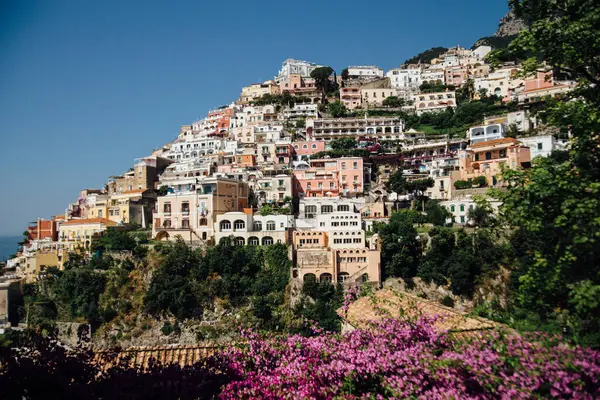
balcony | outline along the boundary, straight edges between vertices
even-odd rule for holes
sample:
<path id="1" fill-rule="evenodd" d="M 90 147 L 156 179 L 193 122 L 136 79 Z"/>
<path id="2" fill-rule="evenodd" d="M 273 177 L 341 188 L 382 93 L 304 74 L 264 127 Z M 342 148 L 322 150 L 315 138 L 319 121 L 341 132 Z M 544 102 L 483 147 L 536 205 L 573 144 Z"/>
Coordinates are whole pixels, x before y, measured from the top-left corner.
<path id="1" fill-rule="evenodd" d="M 276 188 L 280 191 L 285 191 L 287 189 L 286 186 L 279 186 Z"/>

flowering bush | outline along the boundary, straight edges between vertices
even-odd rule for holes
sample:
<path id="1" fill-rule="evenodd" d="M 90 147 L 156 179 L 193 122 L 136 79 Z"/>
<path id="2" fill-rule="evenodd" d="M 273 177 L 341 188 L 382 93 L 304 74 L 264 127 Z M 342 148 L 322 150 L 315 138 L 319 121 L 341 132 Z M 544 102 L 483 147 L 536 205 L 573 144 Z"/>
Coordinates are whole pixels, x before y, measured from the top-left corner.
<path id="1" fill-rule="evenodd" d="M 388 320 L 381 322 L 373 330 L 357 330 L 344 335 L 325 333 L 309 338 L 300 336 L 266 337 L 250 332 L 245 333 L 248 340 L 246 345 L 226 351 L 223 355 L 228 362 L 231 382 L 224 386 L 220 396 L 224 399 L 241 398 L 358 398 L 365 397 L 390 398 L 495 399 L 549 397 L 592 399 L 600 397 L 600 353 L 592 350 L 562 347 L 558 339 L 547 336 L 538 336 L 530 340 L 520 336 L 491 332 L 460 339 L 436 331 L 430 318 L 423 318 L 415 322 Z"/>

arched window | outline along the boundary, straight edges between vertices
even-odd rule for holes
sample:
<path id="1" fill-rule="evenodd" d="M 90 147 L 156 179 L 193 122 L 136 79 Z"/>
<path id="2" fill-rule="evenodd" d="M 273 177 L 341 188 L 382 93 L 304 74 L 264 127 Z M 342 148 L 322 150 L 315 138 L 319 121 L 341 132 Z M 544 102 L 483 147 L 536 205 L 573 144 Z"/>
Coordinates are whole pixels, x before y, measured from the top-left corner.
<path id="1" fill-rule="evenodd" d="M 332 213 L 333 211 L 333 206 L 331 205 L 323 205 L 321 208 L 321 213 L 323 214 L 328 213 Z"/>
<path id="2" fill-rule="evenodd" d="M 319 279 L 321 283 L 322 282 L 332 282 L 332 275 L 328 273 L 325 273 L 321 274 Z"/>
<path id="3" fill-rule="evenodd" d="M 236 237 L 234 242 L 236 246 L 237 245 L 241 246 L 245 245 L 245 239 L 242 237 Z"/>
<path id="4" fill-rule="evenodd" d="M 313 205 L 309 205 L 305 207 L 305 218 L 315 218 L 315 216 L 317 212 L 317 206 Z"/>
<path id="5" fill-rule="evenodd" d="M 369 281 L 369 277 L 367 273 L 366 273 L 362 275 L 362 282 L 365 283 Z"/>
<path id="6" fill-rule="evenodd" d="M 276 222 L 271 220 L 266 222 L 266 230 L 269 231 L 274 231 L 276 227 L 275 223 Z"/>
<path id="7" fill-rule="evenodd" d="M 222 231 L 226 231 L 231 230 L 231 222 L 227 220 L 222 220 L 220 223 L 220 230 Z"/>
<path id="8" fill-rule="evenodd" d="M 349 277 L 349 274 L 346 272 L 340 272 L 338 275 L 338 282 L 341 283 L 345 282 Z"/>
<path id="9" fill-rule="evenodd" d="M 338 205 L 337 210 L 339 212 L 346 212 L 350 211 L 350 209 L 349 205 Z"/>
<path id="10" fill-rule="evenodd" d="M 260 244 L 259 239 L 256 237 L 250 237 L 248 240 L 248 245 L 252 245 L 257 246 Z"/>
<path id="11" fill-rule="evenodd" d="M 455 211 L 455 205 L 451 205 L 450 209 L 453 214 Z"/>
<path id="12" fill-rule="evenodd" d="M 316 275 L 312 273 L 308 273 L 304 275 L 303 280 L 305 282 L 316 282 Z"/>
<path id="13" fill-rule="evenodd" d="M 272 245 L 273 243 L 273 238 L 269 236 L 266 236 L 262 238 L 262 245 Z"/>
<path id="14" fill-rule="evenodd" d="M 245 227 L 245 222 L 242 220 L 237 220 L 235 221 L 234 222 L 234 231 L 243 230 Z"/>
<path id="15" fill-rule="evenodd" d="M 261 231 L 262 229 L 262 221 L 254 221 L 253 224 L 253 230 L 256 231 Z"/>

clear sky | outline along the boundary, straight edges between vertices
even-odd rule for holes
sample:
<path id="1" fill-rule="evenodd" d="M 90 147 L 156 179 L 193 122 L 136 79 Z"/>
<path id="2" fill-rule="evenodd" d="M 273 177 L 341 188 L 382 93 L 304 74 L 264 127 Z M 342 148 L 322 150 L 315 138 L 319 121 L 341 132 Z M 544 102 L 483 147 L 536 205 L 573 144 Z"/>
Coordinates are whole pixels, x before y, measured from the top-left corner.
<path id="1" fill-rule="evenodd" d="M 122 173 L 133 166 L 133 159 L 150 154 L 151 150 L 175 138 L 180 125 L 191 123 L 211 109 L 234 101 L 244 85 L 273 78 L 286 58 L 296 58 L 331 66 L 339 72 L 348 65 L 375 64 L 387 70 L 425 49 L 436 46 L 471 46 L 478 38 L 493 34 L 501 17 L 508 11 L 506 0 L 406 1 L 261 1 L 52 0 L 0 0 L 0 235 L 21 234 L 29 221 L 63 212 L 69 202 L 75 201 L 81 188 L 101 188 L 108 176 Z"/>

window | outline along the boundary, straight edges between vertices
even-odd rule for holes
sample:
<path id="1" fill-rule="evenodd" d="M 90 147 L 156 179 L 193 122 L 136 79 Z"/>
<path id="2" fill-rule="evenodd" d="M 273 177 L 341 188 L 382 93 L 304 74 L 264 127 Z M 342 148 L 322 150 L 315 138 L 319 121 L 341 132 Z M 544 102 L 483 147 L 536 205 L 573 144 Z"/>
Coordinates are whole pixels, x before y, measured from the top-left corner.
<path id="1" fill-rule="evenodd" d="M 464 204 L 461 204 L 460 207 L 460 212 L 464 212 L 465 209 Z"/>
<path id="2" fill-rule="evenodd" d="M 234 230 L 243 230 L 245 227 L 245 222 L 242 220 L 236 220 L 234 223 Z"/>
<path id="3" fill-rule="evenodd" d="M 356 161 L 354 162 L 353 163 L 353 169 L 358 169 L 358 162 Z"/>
<path id="4" fill-rule="evenodd" d="M 190 228 L 189 219 L 183 219 L 182 222 L 182 228 L 184 229 L 188 229 Z"/>
<path id="5" fill-rule="evenodd" d="M 485 155 L 485 159 L 487 160 L 491 160 L 492 158 L 492 153 L 490 152 L 486 152 Z"/>
<path id="6" fill-rule="evenodd" d="M 308 145 L 306 144 L 305 144 L 301 147 L 304 149 L 308 149 Z"/>
<path id="7" fill-rule="evenodd" d="M 230 230 L 231 230 L 231 225 L 230 221 L 226 220 L 224 220 L 220 222 L 220 227 L 221 231 Z"/>
<path id="8" fill-rule="evenodd" d="M 451 207 L 450 208 L 452 213 L 456 212 L 455 211 L 455 205 L 451 205 Z"/>
<path id="9" fill-rule="evenodd" d="M 543 148 L 543 143 L 537 143 L 537 150 L 542 150 Z"/>
<path id="10" fill-rule="evenodd" d="M 313 205 L 310 205 L 305 207 L 305 218 L 314 218 L 316 213 L 317 213 L 317 206 Z"/>
<path id="11" fill-rule="evenodd" d="M 201 218 L 199 221 L 199 225 L 202 226 L 206 226 L 208 221 L 207 220 L 206 218 Z"/>
<path id="12" fill-rule="evenodd" d="M 333 206 L 331 205 L 323 205 L 321 208 L 321 213 L 323 214 L 328 213 L 332 213 L 333 211 Z"/>
<path id="13" fill-rule="evenodd" d="M 501 158 L 505 158 L 506 156 L 506 151 L 504 148 L 503 150 L 499 150 L 499 157 Z"/>
<path id="14" fill-rule="evenodd" d="M 462 216 L 460 218 L 461 223 L 465 223 L 465 218 L 466 217 Z"/>
<path id="15" fill-rule="evenodd" d="M 317 145 L 316 144 L 312 144 L 311 148 L 312 146 L 312 149 L 316 149 L 317 147 Z"/>
<path id="16" fill-rule="evenodd" d="M 171 204 L 169 203 L 165 203 L 163 208 L 163 212 L 166 213 L 170 213 L 171 211 Z"/>
<path id="17" fill-rule="evenodd" d="M 274 231 L 276 227 L 275 222 L 271 220 L 266 222 L 266 230 L 269 231 Z"/>
<path id="18" fill-rule="evenodd" d="M 350 209 L 349 205 L 338 205 L 337 210 L 339 212 L 349 212 L 350 210 Z"/>
<path id="19" fill-rule="evenodd" d="M 273 238 L 268 236 L 264 237 L 263 237 L 262 241 L 262 245 L 272 245 L 273 243 Z M 268 227 L 268 222 L 267 225 Z"/>
<path id="20" fill-rule="evenodd" d="M 183 204 L 182 202 L 182 213 L 187 214 L 189 214 L 190 208 L 189 209 L 189 204 L 188 202 L 184 202 Z"/>
<path id="21" fill-rule="evenodd" d="M 253 224 L 253 230 L 256 231 L 261 231 L 262 229 L 262 221 L 254 221 Z"/>
<path id="22" fill-rule="evenodd" d="M 346 164 L 347 163 L 343 162 L 341 164 L 341 169 L 344 170 L 346 169 Z"/>
<path id="23" fill-rule="evenodd" d="M 171 221 L 168 219 L 166 219 L 163 223 L 163 227 L 168 228 L 172 227 L 171 226 Z"/>

